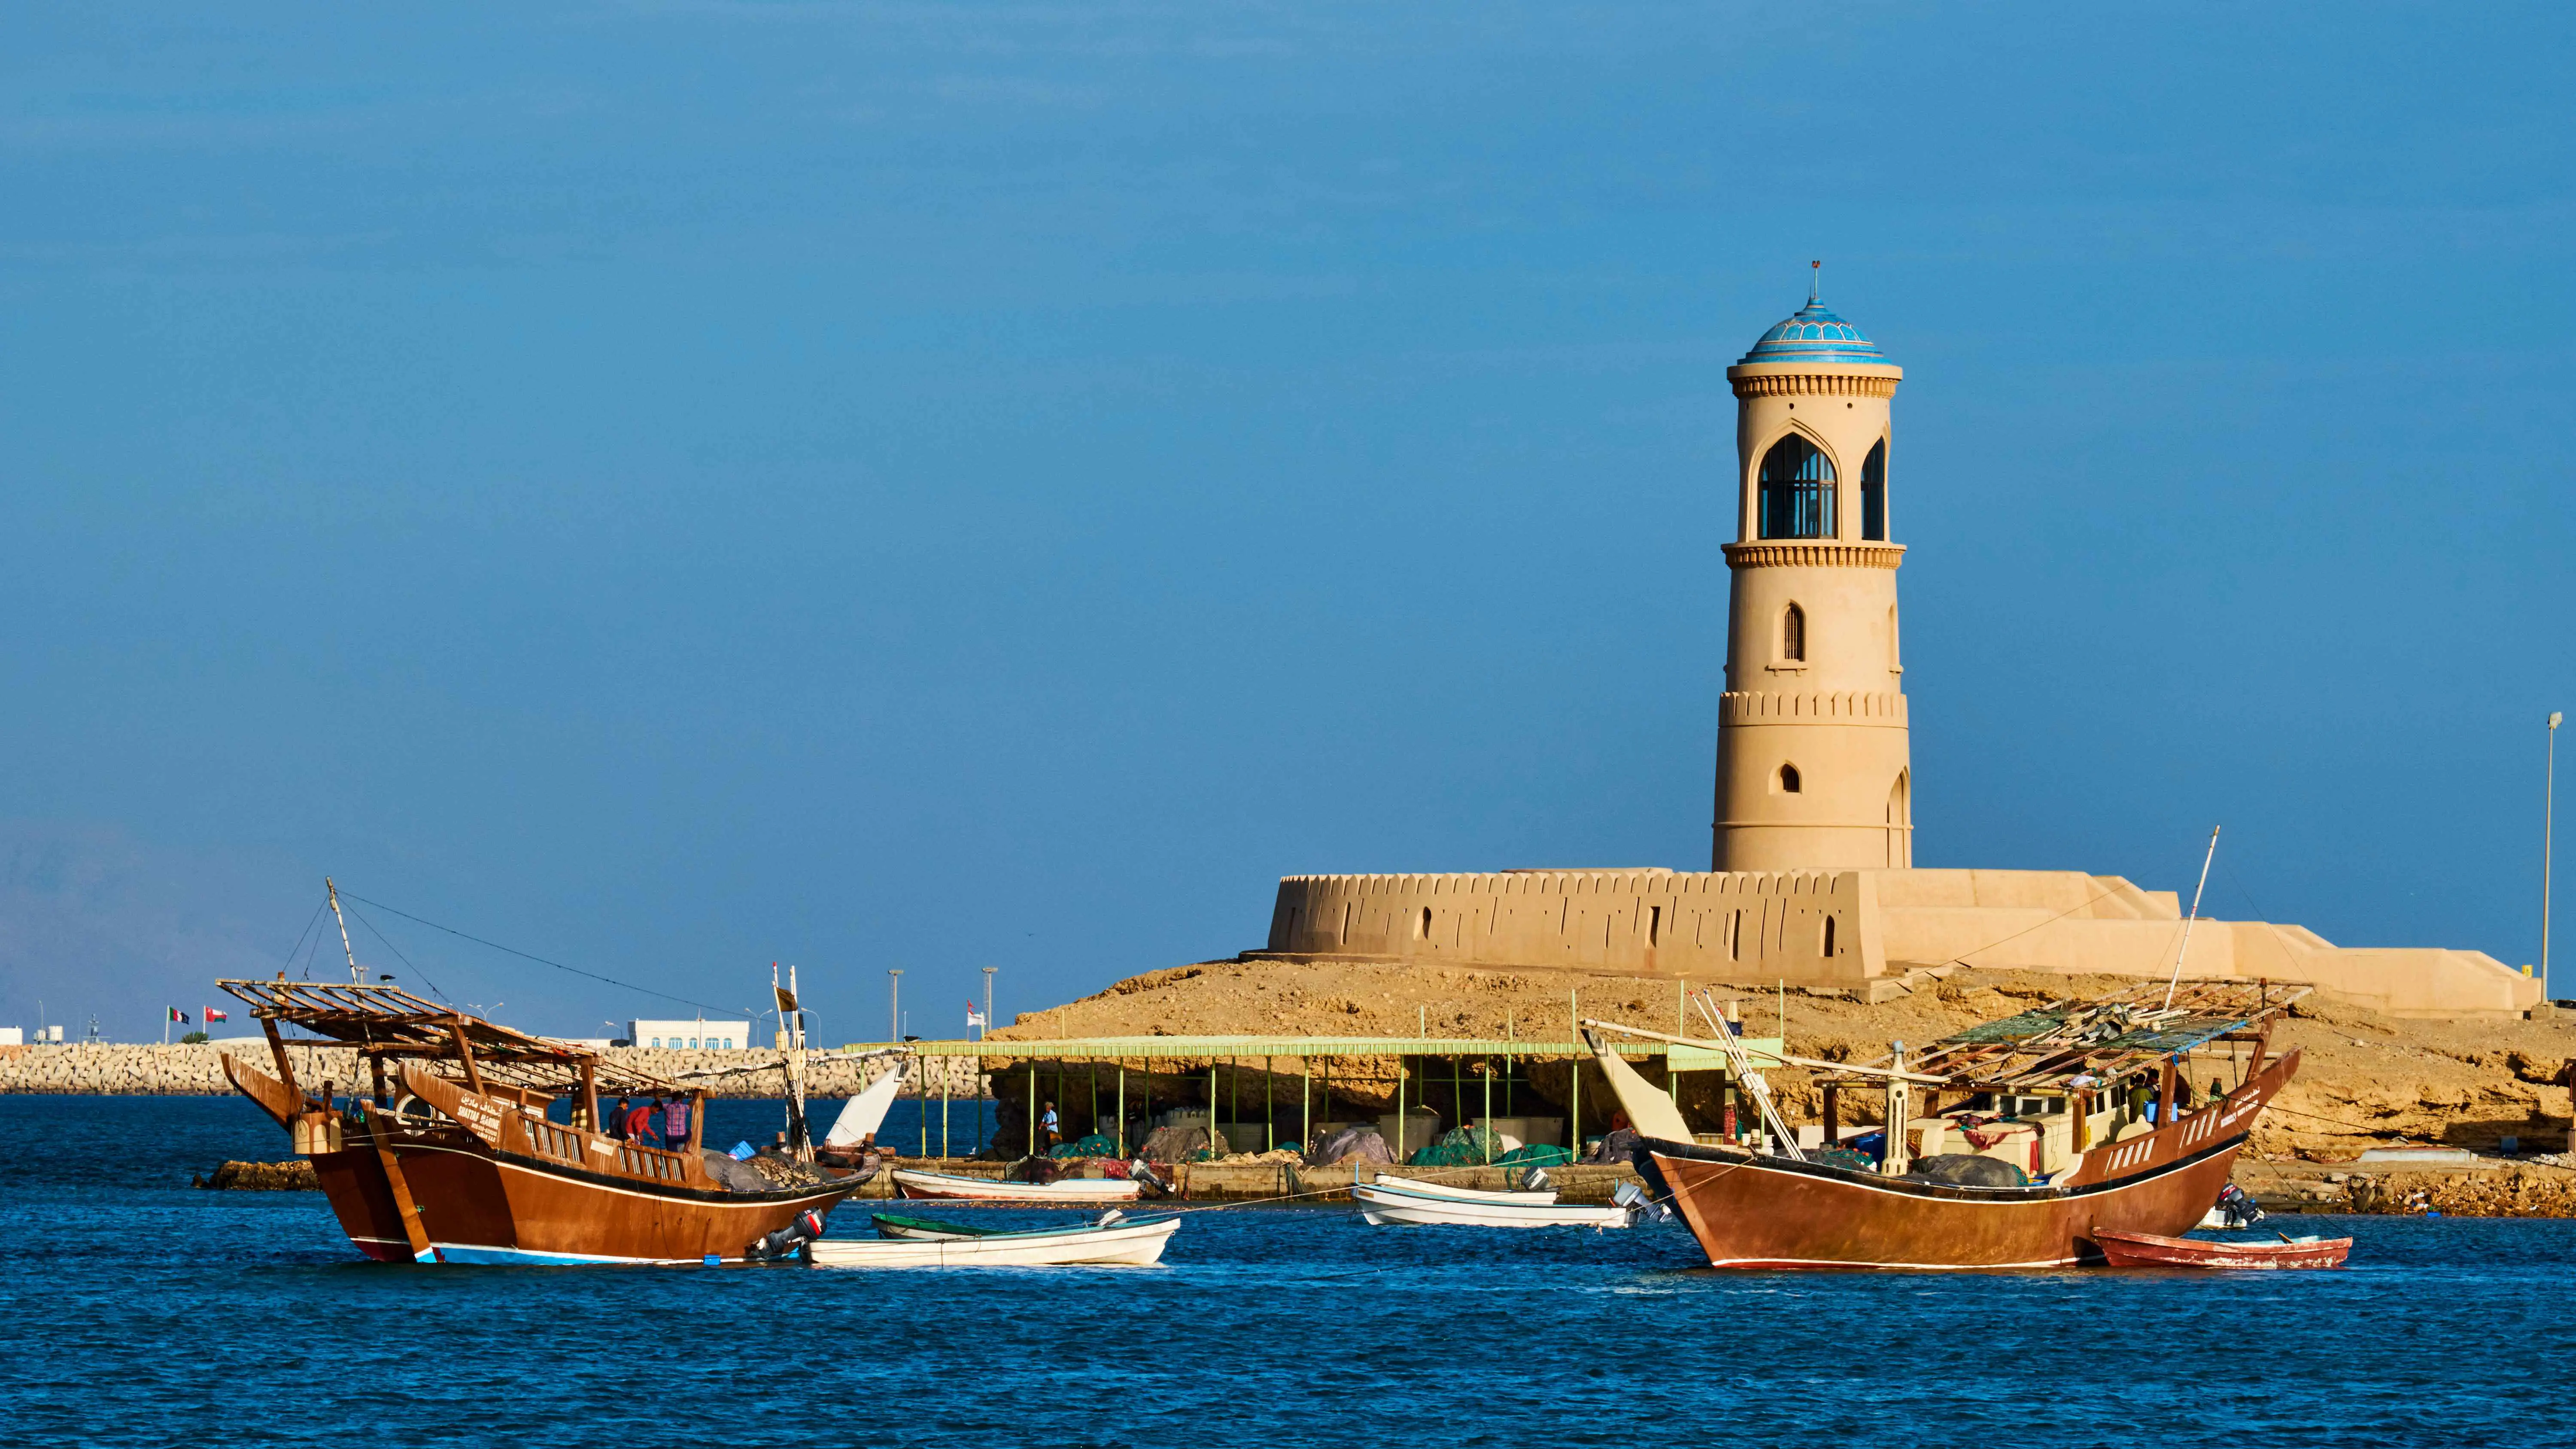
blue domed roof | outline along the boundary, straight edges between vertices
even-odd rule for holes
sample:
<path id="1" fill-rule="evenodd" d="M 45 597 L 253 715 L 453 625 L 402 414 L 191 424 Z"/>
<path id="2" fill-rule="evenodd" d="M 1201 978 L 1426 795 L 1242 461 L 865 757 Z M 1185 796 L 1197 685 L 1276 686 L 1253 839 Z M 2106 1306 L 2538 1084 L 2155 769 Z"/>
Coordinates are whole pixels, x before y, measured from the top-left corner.
<path id="1" fill-rule="evenodd" d="M 1738 365 L 1787 362 L 1891 365 L 1891 360 L 1857 328 L 1824 306 L 1813 290 L 1807 304 L 1796 313 L 1768 330 L 1740 360 Z"/>

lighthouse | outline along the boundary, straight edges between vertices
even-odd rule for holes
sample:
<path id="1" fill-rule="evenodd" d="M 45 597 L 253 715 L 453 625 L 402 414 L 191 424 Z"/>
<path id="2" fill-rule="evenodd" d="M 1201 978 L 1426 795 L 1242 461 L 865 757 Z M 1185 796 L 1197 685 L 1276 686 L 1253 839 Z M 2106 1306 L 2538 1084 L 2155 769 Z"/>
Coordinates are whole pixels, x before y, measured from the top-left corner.
<path id="1" fill-rule="evenodd" d="M 1909 742 L 1896 588 L 1904 548 L 1894 541 L 1890 490 L 1891 400 L 1903 373 L 1861 330 L 1823 305 L 1818 271 L 1805 307 L 1767 331 L 1727 374 L 1738 403 L 1737 538 L 1723 549 L 1731 574 L 1727 659 L 1718 733 L 1711 867 L 1722 872 L 1908 867 L 1912 864 Z"/>

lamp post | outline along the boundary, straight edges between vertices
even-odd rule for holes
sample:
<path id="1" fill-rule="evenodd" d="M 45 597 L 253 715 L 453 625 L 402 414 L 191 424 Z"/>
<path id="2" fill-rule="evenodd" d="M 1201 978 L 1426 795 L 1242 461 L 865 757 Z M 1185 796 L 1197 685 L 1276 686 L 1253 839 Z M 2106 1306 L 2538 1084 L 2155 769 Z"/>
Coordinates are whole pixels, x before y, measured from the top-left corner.
<path id="1" fill-rule="evenodd" d="M 890 1042 L 898 1043 L 902 1040 L 899 1006 L 899 979 L 903 972 L 902 968 L 890 968 L 887 973 L 890 979 Z"/>
<path id="2" fill-rule="evenodd" d="M 2540 966 L 2545 1001 L 2555 999 L 2550 982 L 2550 949 L 2553 861 L 2554 793 L 2554 754 L 2555 734 L 2563 720 L 2563 712 L 2553 711 L 2547 717 L 2547 741 L 2544 798 L 2544 871 Z M 2576 1127 L 2571 1127 L 2571 1134 L 2576 1134 Z"/>
<path id="3" fill-rule="evenodd" d="M 983 1019 L 984 1025 L 978 1028 L 978 1041 L 984 1040 L 984 1033 L 989 1032 L 993 1008 L 993 991 L 994 977 L 997 967 L 989 965 L 982 968 L 985 986 L 985 1009 Z"/>

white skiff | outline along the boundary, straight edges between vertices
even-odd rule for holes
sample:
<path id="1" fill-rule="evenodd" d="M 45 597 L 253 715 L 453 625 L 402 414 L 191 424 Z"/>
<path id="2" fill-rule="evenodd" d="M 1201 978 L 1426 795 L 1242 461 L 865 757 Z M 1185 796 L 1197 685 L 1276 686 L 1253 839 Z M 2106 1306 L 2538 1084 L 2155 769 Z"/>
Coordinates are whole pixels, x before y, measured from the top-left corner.
<path id="1" fill-rule="evenodd" d="M 1026 1232 L 987 1232 L 956 1236 L 911 1236 L 871 1239 L 821 1239 L 810 1244 L 811 1261 L 817 1266 L 874 1268 L 1147 1265 L 1157 1263 L 1181 1219 L 1171 1217 L 1143 1222 L 1122 1222 L 1106 1226 L 1093 1224 Z"/>
<path id="2" fill-rule="evenodd" d="M 1023 1183 L 899 1168 L 891 1174 L 897 1191 L 903 1198 L 973 1203 L 1045 1206 L 1103 1206 L 1136 1201 L 1142 1192 L 1139 1181 L 1109 1178 L 1064 1178 L 1048 1184 Z"/>
<path id="3" fill-rule="evenodd" d="M 1381 1173 L 1375 1176 L 1375 1184 L 1380 1190 L 1466 1201 L 1514 1203 L 1533 1205 L 1550 1205 L 1557 1201 L 1555 1190 L 1519 1191 L 1479 1190 Z"/>
<path id="4" fill-rule="evenodd" d="M 1527 1202 L 1493 1202 L 1398 1191 L 1383 1185 L 1356 1185 L 1350 1190 L 1370 1225 L 1443 1225 L 1518 1228 L 1574 1226 L 1604 1229 L 1628 1227 L 1631 1215 L 1625 1207 L 1568 1205 Z"/>

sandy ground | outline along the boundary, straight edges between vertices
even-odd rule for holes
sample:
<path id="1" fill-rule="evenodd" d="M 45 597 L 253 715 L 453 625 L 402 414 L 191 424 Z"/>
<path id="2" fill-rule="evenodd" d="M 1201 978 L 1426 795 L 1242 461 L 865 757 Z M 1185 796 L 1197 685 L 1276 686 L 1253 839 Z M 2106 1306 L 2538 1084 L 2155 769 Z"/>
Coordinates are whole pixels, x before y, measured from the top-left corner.
<path id="1" fill-rule="evenodd" d="M 1131 978 L 1091 997 L 1017 1017 L 995 1040 L 1034 1040 L 1062 1036 L 1227 1034 L 1501 1036 L 1565 1040 L 1571 1012 L 1673 1031 L 1678 1007 L 1675 981 L 1538 970 L 1490 971 L 1351 961 L 1219 961 L 1166 969 Z M 2274 1050 L 2302 1049 L 2302 1070 L 2258 1128 L 2249 1155 L 2331 1162 L 2398 1140 L 2494 1150 L 2505 1135 L 2519 1137 L 2528 1151 L 2563 1147 L 2570 1118 L 2569 1091 L 2551 1083 L 2576 1052 L 2576 1014 L 2531 1021 L 2405 1021 L 2310 997 L 2276 1030 Z M 1830 993 L 1721 985 L 1720 996 L 1738 999 L 1749 1035 L 1771 1035 L 1784 1014 L 1789 1052 L 1830 1060 L 1877 1058 L 1893 1040 L 1919 1044 L 2058 996 L 2101 994 L 2131 983 L 2124 979 L 1963 970 L 1875 1006 Z M 1771 1076 L 1791 1121 L 1816 1121 L 1821 1100 L 1802 1071 L 1782 1070 Z M 1548 1096 L 1565 1069 L 1540 1066 L 1530 1076 Z M 1845 1121 L 1866 1120 L 1866 1107 L 1846 1093 Z M 1371 1095 L 1354 1074 L 1349 1097 L 1365 1104 Z M 1584 1092 L 1598 1091 L 1597 1077 L 1587 1071 Z"/>

